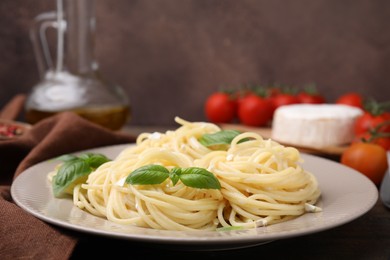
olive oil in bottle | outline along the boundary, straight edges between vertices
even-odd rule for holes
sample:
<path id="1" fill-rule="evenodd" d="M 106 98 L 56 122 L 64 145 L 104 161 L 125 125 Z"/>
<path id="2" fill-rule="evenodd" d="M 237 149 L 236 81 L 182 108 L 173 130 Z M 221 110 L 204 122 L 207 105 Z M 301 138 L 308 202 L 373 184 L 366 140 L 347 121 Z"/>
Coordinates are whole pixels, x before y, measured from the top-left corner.
<path id="1" fill-rule="evenodd" d="M 97 107 L 83 108 L 68 110 L 66 111 L 71 111 L 92 122 L 112 130 L 119 130 L 130 120 L 131 112 L 130 108 L 127 106 L 119 106 L 117 107 Z M 28 123 L 33 124 L 37 123 L 41 120 L 54 115 L 64 111 L 59 111 L 55 112 L 51 111 L 43 111 L 35 109 L 28 109 L 25 113 L 25 118 Z"/>

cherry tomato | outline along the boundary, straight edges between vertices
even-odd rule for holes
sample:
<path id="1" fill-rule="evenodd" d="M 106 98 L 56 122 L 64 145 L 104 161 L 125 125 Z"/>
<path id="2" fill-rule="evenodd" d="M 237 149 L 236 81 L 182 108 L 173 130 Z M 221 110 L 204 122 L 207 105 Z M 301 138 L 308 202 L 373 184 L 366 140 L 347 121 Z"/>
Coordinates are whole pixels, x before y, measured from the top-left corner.
<path id="1" fill-rule="evenodd" d="M 300 103 L 315 104 L 321 104 L 325 103 L 325 98 L 320 94 L 313 94 L 305 92 L 300 92 L 299 94 L 298 92 L 297 98 L 299 99 Z"/>
<path id="2" fill-rule="evenodd" d="M 217 123 L 229 123 L 233 121 L 236 116 L 237 112 L 237 104 L 236 100 L 233 95 L 223 92 L 215 92 L 208 97 L 205 103 L 205 113 L 207 118 L 210 122 Z"/>
<path id="3" fill-rule="evenodd" d="M 359 107 L 357 108 L 363 109 L 363 97 L 358 93 L 354 92 L 350 92 L 341 96 L 337 99 L 335 103 L 338 104 L 351 105 L 349 106 Z"/>
<path id="4" fill-rule="evenodd" d="M 250 95 L 256 95 L 254 91 L 250 89 L 244 88 L 245 89 L 240 89 L 235 93 L 237 104 L 237 106 L 239 106 L 246 97 Z M 238 107 L 236 108 L 238 109 Z"/>
<path id="5" fill-rule="evenodd" d="M 390 138 L 388 137 L 379 137 L 381 138 L 377 138 L 372 141 L 371 142 L 379 145 L 385 149 L 385 150 L 390 151 Z"/>
<path id="6" fill-rule="evenodd" d="M 321 104 L 325 103 L 325 98 L 318 90 L 315 84 L 314 83 L 310 83 L 303 86 L 303 88 L 299 93 L 298 91 L 297 98 L 299 99 L 300 103 L 313 104 Z"/>
<path id="7" fill-rule="evenodd" d="M 271 121 L 273 113 L 273 108 L 272 104 L 270 100 L 254 94 L 250 94 L 242 98 L 238 106 L 238 117 L 240 122 L 246 125 L 251 126 L 255 126 L 259 127 L 261 126 L 265 126 Z"/>
<path id="8" fill-rule="evenodd" d="M 274 97 L 282 93 L 282 91 L 280 87 L 274 86 L 272 86 L 268 88 L 267 91 L 267 96 L 270 97 Z"/>
<path id="9" fill-rule="evenodd" d="M 361 142 L 352 143 L 352 144 L 344 150 L 341 156 L 341 163 L 350 167 L 360 172 L 369 178 L 374 184 L 379 185 L 381 182 L 385 173 L 388 168 L 387 154 L 385 149 L 379 145 L 371 143 Z"/>
<path id="10" fill-rule="evenodd" d="M 380 145 L 381 146 L 386 150 L 390 151 L 390 136 L 388 137 L 383 137 L 375 136 L 375 133 L 374 136 L 370 133 L 369 132 L 365 132 L 365 133 L 357 135 L 353 141 L 354 143 L 357 142 L 361 142 L 363 141 Z"/>
<path id="11" fill-rule="evenodd" d="M 386 121 L 390 121 L 390 114 L 389 112 L 383 112 L 382 114 L 378 115 L 374 115 L 369 112 L 365 111 L 364 114 L 357 118 L 355 122 L 354 129 L 355 135 L 359 135 L 363 134 L 376 127 L 379 127 L 378 132 L 389 133 L 390 133 L 390 123 L 383 126 Z M 381 128 L 379 124 L 383 125 Z"/>
<path id="12" fill-rule="evenodd" d="M 300 103 L 300 101 L 296 95 L 292 94 L 284 93 L 280 93 L 271 98 L 274 109 L 274 110 L 281 106 L 286 105 L 295 104 Z"/>

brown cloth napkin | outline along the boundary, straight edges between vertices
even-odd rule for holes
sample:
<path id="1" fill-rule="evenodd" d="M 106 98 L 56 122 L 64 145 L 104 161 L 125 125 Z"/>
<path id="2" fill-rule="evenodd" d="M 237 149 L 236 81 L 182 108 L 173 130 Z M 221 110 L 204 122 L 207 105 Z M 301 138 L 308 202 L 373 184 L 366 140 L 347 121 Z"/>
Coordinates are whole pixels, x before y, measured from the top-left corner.
<path id="1" fill-rule="evenodd" d="M 0 164 L 1 168 L 0 177 L 0 259 L 69 259 L 79 240 L 77 234 L 48 224 L 31 215 L 23 210 L 13 202 L 10 193 L 10 186 L 15 177 L 31 166 L 42 161 L 64 154 L 97 147 L 111 145 L 135 142 L 135 137 L 119 132 L 115 132 L 104 128 L 90 122 L 71 112 L 65 112 L 41 121 L 35 125 L 24 135 L 17 138 L 0 142 Z M 8 120 L 18 115 L 18 110 L 24 97 L 20 96 L 9 103 L 0 115 L 5 115 Z"/>
<path id="2" fill-rule="evenodd" d="M 4 106 L 0 112 L 0 118 L 4 119 L 13 120 L 17 119 L 19 115 L 21 115 L 23 111 L 23 107 L 26 99 L 26 96 L 23 94 L 19 94 L 14 97 Z"/>

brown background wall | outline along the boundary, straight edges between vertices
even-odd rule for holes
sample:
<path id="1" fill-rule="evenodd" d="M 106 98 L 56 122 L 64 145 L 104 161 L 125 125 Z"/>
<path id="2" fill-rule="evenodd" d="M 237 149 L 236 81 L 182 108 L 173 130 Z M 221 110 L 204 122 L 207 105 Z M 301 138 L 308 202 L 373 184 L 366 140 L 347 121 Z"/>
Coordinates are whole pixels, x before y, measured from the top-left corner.
<path id="1" fill-rule="evenodd" d="M 102 72 L 106 77 L 124 87 L 133 107 L 133 116 L 130 123 L 140 125 L 173 125 L 173 117 L 177 115 L 189 120 L 204 120 L 203 103 L 207 95 L 221 87 L 235 87 L 247 83 L 281 83 L 301 85 L 313 81 L 331 103 L 339 94 L 353 90 L 382 101 L 390 99 L 390 1 L 372 0 L 272 0 L 102 0 L 96 0 L 97 33 L 96 38 L 96 53 Z M 0 105 L 4 105 L 9 98 L 18 93 L 27 93 L 39 79 L 28 31 L 32 19 L 40 13 L 55 9 L 55 0 L 0 0 Z"/>

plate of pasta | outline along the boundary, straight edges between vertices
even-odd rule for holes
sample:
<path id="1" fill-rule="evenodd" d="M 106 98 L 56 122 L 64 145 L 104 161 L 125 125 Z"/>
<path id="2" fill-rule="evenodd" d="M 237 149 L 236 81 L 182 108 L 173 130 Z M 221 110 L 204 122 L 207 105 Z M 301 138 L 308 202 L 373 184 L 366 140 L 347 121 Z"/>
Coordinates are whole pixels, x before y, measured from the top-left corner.
<path id="1" fill-rule="evenodd" d="M 296 148 L 285 146 L 252 132 L 240 132 L 233 130 L 223 130 L 214 124 L 206 122 L 189 122 L 177 117 L 178 129 L 165 132 L 141 133 L 135 143 L 110 146 L 81 151 L 42 162 L 27 169 L 15 179 L 11 187 L 11 194 L 16 204 L 39 219 L 52 224 L 81 232 L 167 246 L 181 245 L 191 250 L 220 250 L 258 245 L 276 240 L 311 234 L 333 228 L 354 220 L 372 208 L 379 197 L 377 188 L 368 178 L 354 170 L 331 160 L 300 152 Z"/>

